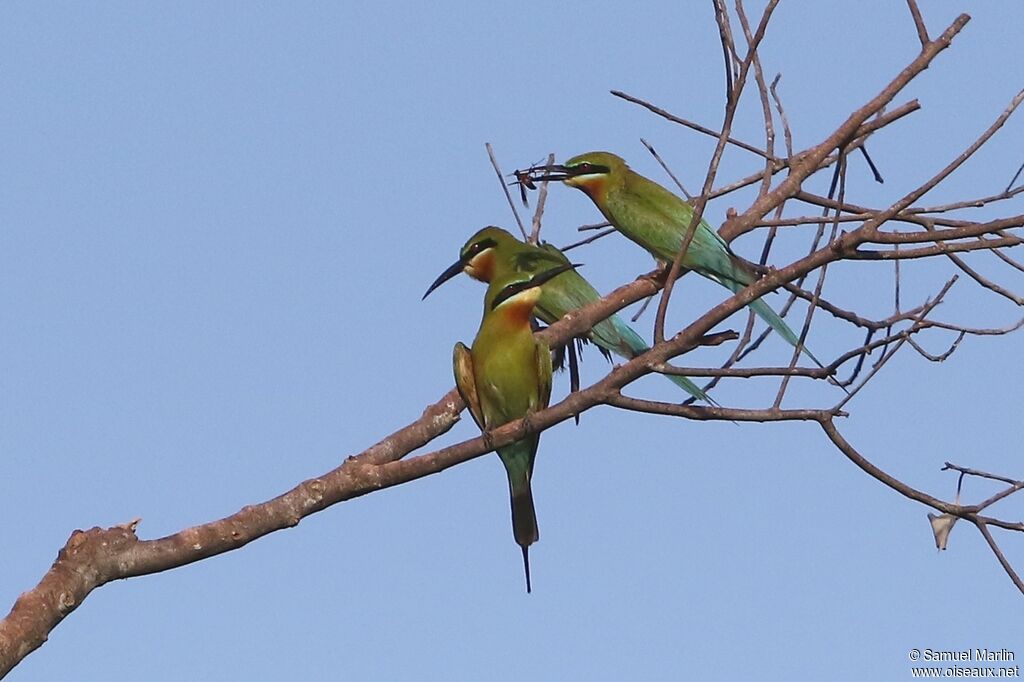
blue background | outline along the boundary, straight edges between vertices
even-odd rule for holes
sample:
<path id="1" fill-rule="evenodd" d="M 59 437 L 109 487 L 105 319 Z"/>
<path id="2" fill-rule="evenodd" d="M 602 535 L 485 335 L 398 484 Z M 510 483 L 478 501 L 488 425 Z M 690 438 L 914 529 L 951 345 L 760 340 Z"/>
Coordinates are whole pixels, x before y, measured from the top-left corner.
<path id="1" fill-rule="evenodd" d="M 409 421 L 451 387 L 450 347 L 476 333 L 483 288 L 461 277 L 421 304 L 420 295 L 471 233 L 487 223 L 515 227 L 483 147 L 491 141 L 506 172 L 544 158 L 606 148 L 627 157 L 640 172 L 670 184 L 637 138 L 652 142 L 692 192 L 700 187 L 714 142 L 608 95 L 618 88 L 715 128 L 722 119 L 722 58 L 710 3 L 128 3 L 15 3 L 0 7 L 0 597 L 4 609 L 39 580 L 72 530 L 142 518 L 140 537 L 153 538 L 229 514 L 323 472 Z M 235 552 L 167 573 L 111 584 L 97 591 L 12 673 L 13 680 L 417 679 L 481 680 L 906 679 L 910 648 L 1020 648 L 1021 598 L 975 530 L 958 525 L 947 552 L 937 554 L 923 509 L 852 467 L 812 424 L 703 424 L 597 408 L 544 434 L 534 483 L 543 538 L 532 553 L 535 594 L 525 596 L 518 549 L 510 537 L 505 477 L 495 456 L 340 505 Z M 945 460 L 1020 477 L 1020 360 L 1024 343 L 1017 337 L 968 339 L 947 362 L 935 366 L 906 347 L 851 404 L 842 431 L 869 459 L 914 486 L 951 500 L 957 479 L 939 470 Z M 964 32 L 893 104 L 919 97 L 924 109 L 873 138 L 870 148 L 887 181 L 876 186 L 859 158 L 851 159 L 847 199 L 872 206 L 887 206 L 951 160 L 992 121 L 1024 83 L 1019 51 L 1020 3 L 922 2 L 930 31 L 937 35 L 964 8 L 977 13 Z M 786 3 L 778 9 L 761 52 L 768 78 L 776 74 L 799 149 L 814 144 L 878 91 L 919 52 L 918 38 L 904 3 Z M 999 192 L 1022 160 L 1022 121 L 1013 119 L 991 144 L 923 202 L 931 205 Z M 881 318 L 892 311 L 892 265 L 865 263 L 833 267 L 826 293 L 835 302 Z M 650 258 L 617 235 L 574 253 L 603 292 L 651 268 Z M 936 316 L 963 323 L 998 327 L 1018 319 L 1019 309 L 962 277 Z M 582 193 L 552 186 L 544 235 L 558 245 L 577 240 L 575 226 L 600 219 Z M 955 271 L 938 260 L 904 264 L 903 306 L 919 305 Z M 690 276 L 678 288 L 669 322 L 677 328 L 726 293 Z M 819 315 L 809 343 L 825 359 L 858 345 L 862 335 Z M 726 405 L 770 404 L 777 380 L 728 383 L 714 395 Z M 760 108 L 752 82 L 734 134 L 761 146 Z M 986 253 L 967 260 L 1018 292 L 1024 277 Z M 833 388 L 799 385 L 785 406 L 826 405 L 838 399 Z M 758 170 L 758 158 L 730 150 L 717 184 Z M 787 231 L 772 262 L 783 264 L 807 248 L 809 228 Z M 714 224 L 750 203 L 749 191 L 712 202 L 706 214 Z M 665 401 L 681 396 L 667 381 L 649 376 L 630 391 Z M 764 365 L 789 361 L 786 345 L 773 338 L 758 357 Z M 998 533 L 1009 559 L 1024 568 L 1021 539 Z M 595 353 L 584 360 L 584 381 L 594 382 L 608 367 Z M 969 214 L 989 218 L 1022 212 L 1018 200 Z M 920 339 L 934 353 L 946 349 L 952 335 L 933 331 Z M 979 501 L 997 488 L 971 480 L 966 501 Z M 468 418 L 435 445 L 476 434 Z M 714 363 L 729 347 L 689 355 L 687 362 Z M 761 241 L 747 236 L 734 248 L 756 259 Z M 1021 516 L 1018 500 L 992 510 L 1012 520 Z M 806 186 L 824 194 L 824 173 Z M 637 324 L 649 339 L 651 310 Z"/>

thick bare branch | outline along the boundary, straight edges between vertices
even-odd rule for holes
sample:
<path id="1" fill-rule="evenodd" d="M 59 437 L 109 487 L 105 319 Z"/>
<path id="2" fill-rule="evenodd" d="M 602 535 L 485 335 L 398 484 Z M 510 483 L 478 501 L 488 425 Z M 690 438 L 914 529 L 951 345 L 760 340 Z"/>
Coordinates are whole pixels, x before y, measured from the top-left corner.
<path id="1" fill-rule="evenodd" d="M 596 303 L 573 312 L 537 335 L 553 346 L 578 336 L 617 310 L 662 291 L 653 348 L 616 367 L 596 383 L 539 412 L 483 435 L 417 455 L 412 454 L 449 430 L 459 419 L 464 403 L 453 388 L 424 410 L 419 418 L 320 476 L 304 481 L 273 499 L 246 507 L 226 517 L 153 540 L 141 540 L 136 533 L 138 520 L 110 528 L 75 531 L 38 585 L 21 596 L 0 624 L 0 678 L 46 640 L 50 632 L 96 588 L 115 580 L 168 570 L 236 549 L 269 533 L 297 525 L 303 518 L 338 503 L 436 473 L 561 422 L 597 405 L 703 421 L 808 421 L 818 423 L 833 444 L 860 469 L 897 492 L 942 513 L 973 522 L 1015 585 L 1024 593 L 1024 585 L 990 534 L 989 527 L 1024 532 L 1024 524 L 979 515 L 982 510 L 1024 488 L 1023 481 L 947 464 L 961 474 L 1001 481 L 1009 486 L 974 506 L 945 502 L 899 480 L 866 459 L 845 440 L 834 424 L 850 400 L 906 342 L 934 361 L 944 360 L 966 336 L 1008 334 L 1024 323 L 1000 329 L 977 329 L 926 319 L 949 289 L 952 280 L 925 305 L 876 320 L 858 311 L 841 309 L 824 298 L 825 270 L 834 262 L 945 257 L 987 289 L 1023 305 L 1024 299 L 991 281 L 953 254 L 978 250 L 990 251 L 1014 267 L 1022 267 L 1000 251 L 1024 242 L 1013 230 L 1024 226 L 1024 214 L 982 223 L 935 215 L 1010 199 L 1024 189 L 1008 189 L 1001 194 L 926 208 L 911 207 L 987 142 L 1024 98 L 1023 90 L 989 129 L 941 171 L 884 210 L 861 207 L 845 201 L 844 156 L 862 145 L 870 134 L 920 107 L 915 101 L 884 113 L 895 96 L 942 52 L 969 20 L 962 14 L 937 38 L 930 41 L 915 0 L 907 0 L 923 49 L 889 84 L 816 145 L 796 155 L 790 149 L 792 136 L 773 84 L 766 86 L 757 52 L 777 0 L 770 0 L 756 29 L 752 30 L 740 1 L 736 6 L 748 48 L 742 61 L 737 56 L 723 1 L 715 0 L 727 72 L 727 107 L 718 132 L 675 116 L 644 101 L 617 91 L 612 94 L 718 141 L 684 243 L 668 273 L 649 273 L 619 288 Z M 720 159 L 729 145 L 762 157 L 764 165 L 744 186 L 762 181 L 760 194 L 746 211 L 731 214 L 720 232 L 727 241 L 760 227 L 769 226 L 760 262 L 766 263 L 777 227 L 813 223 L 820 231 L 807 255 L 777 269 L 765 269 L 762 278 L 708 310 L 671 338 L 664 338 L 664 316 L 681 261 L 707 200 L 726 190 L 712 190 Z M 751 343 L 753 317 L 730 359 L 721 368 L 677 367 L 671 361 L 696 347 L 736 339 L 734 331 L 708 336 L 712 329 L 756 299 L 784 287 L 793 295 L 782 314 L 798 296 L 811 302 L 799 339 L 806 339 L 816 307 L 858 327 L 856 346 L 823 368 L 797 368 L 797 352 L 788 366 L 741 368 L 733 365 L 759 346 L 760 339 Z M 760 410 L 667 403 L 622 395 L 625 388 L 650 372 L 720 378 L 774 376 L 785 377 L 775 405 Z M 787 378 L 832 379 L 844 363 L 857 361 L 849 383 L 858 377 L 867 355 L 881 347 L 881 357 L 848 398 L 830 408 L 781 409 Z M 759 87 L 766 135 L 763 150 L 730 136 L 739 97 L 752 67 Z M 805 179 L 834 163 L 840 190 L 837 199 L 812 195 L 801 189 Z M 528 236 L 489 143 L 488 154 L 523 236 L 537 242 L 545 202 L 545 182 Z M 956 341 L 941 355 L 928 354 L 912 337 L 931 328 L 956 332 Z M 824 207 L 823 217 L 784 218 L 782 209 L 792 197 Z M 787 159 L 776 158 L 769 91 L 774 97 L 787 140 Z M 817 269 L 821 276 L 810 293 L 800 283 Z M 906 231 L 880 230 L 886 222 L 899 222 Z M 588 243 L 613 231 L 607 229 L 565 249 Z M 820 245 L 826 221 L 832 223 L 832 237 Z M 772 189 L 772 178 L 784 168 L 788 175 Z M 860 223 L 847 233 L 840 233 L 839 226 Z M 888 249 L 864 248 L 870 245 L 892 246 Z"/>

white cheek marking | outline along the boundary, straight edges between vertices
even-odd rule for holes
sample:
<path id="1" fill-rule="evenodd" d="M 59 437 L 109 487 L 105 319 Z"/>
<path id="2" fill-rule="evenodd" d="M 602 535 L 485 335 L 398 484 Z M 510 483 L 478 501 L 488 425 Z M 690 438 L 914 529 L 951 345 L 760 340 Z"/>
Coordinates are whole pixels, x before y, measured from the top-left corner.
<path id="1" fill-rule="evenodd" d="M 603 173 L 591 173 L 587 174 L 573 176 L 565 180 L 565 183 L 574 186 L 581 185 L 600 180 L 607 175 Z"/>

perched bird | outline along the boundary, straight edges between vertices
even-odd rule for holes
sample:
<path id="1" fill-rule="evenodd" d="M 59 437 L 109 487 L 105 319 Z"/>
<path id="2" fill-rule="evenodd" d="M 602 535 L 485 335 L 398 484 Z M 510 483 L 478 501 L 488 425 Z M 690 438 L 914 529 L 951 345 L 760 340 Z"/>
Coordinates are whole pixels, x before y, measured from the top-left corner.
<path id="1" fill-rule="evenodd" d="M 633 171 L 620 156 L 604 151 L 595 151 L 575 156 L 562 164 L 538 167 L 528 174 L 531 182 L 558 181 L 581 190 L 589 197 L 611 225 L 629 239 L 642 247 L 663 263 L 671 264 L 682 245 L 693 215 L 693 208 L 689 203 L 655 182 Z M 753 269 L 733 253 L 723 239 L 702 218 L 680 263 L 684 268 L 695 271 L 737 293 L 757 279 Z M 749 307 L 788 342 L 796 348 L 800 340 L 781 317 L 761 298 L 750 302 Z M 822 364 L 804 347 L 800 349 L 817 363 Z"/>
<path id="2" fill-rule="evenodd" d="M 480 281 L 488 282 L 506 277 L 510 272 L 537 273 L 556 266 L 568 264 L 570 260 L 559 250 L 549 243 L 537 246 L 521 241 L 502 228 L 490 226 L 480 230 L 469 239 L 461 249 L 459 258 L 434 281 L 424 295 L 424 299 L 446 281 L 463 272 Z M 600 293 L 574 269 L 542 285 L 534 313 L 544 324 L 552 324 L 571 311 L 581 308 L 600 299 Z M 649 346 L 618 314 L 594 324 L 586 338 L 595 343 L 607 357 L 612 352 L 628 360 L 649 351 Z M 664 375 L 688 394 L 711 404 L 716 404 L 692 381 L 685 376 Z"/>
<path id="3" fill-rule="evenodd" d="M 459 342 L 453 350 L 453 368 L 457 388 L 479 428 L 486 432 L 546 408 L 550 401 L 552 370 L 550 349 L 534 337 L 531 322 L 535 305 L 540 297 L 540 286 L 576 266 L 570 264 L 562 264 L 536 273 L 509 271 L 505 276 L 492 279 L 485 297 L 483 318 L 471 349 Z M 540 433 L 533 433 L 520 440 L 496 449 L 508 476 L 514 539 L 522 548 L 527 591 L 531 591 L 528 547 L 539 539 L 531 482 Z"/>

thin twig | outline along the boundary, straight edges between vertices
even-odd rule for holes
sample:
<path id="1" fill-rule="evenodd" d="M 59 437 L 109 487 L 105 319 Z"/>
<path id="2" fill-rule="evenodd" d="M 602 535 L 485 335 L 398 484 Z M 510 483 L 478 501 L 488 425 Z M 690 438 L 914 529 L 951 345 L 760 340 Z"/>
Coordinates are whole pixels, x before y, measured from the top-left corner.
<path id="1" fill-rule="evenodd" d="M 947 461 L 944 465 L 941 470 L 954 470 L 966 475 L 989 479 L 1001 482 L 1020 488 L 1024 487 L 1024 481 L 1014 479 L 971 468 L 960 466 Z"/>
<path id="2" fill-rule="evenodd" d="M 540 184 L 537 206 L 532 221 L 532 229 L 528 242 L 536 245 L 539 241 L 541 226 L 541 222 L 548 193 L 548 181 L 544 181 Z M 552 152 L 547 159 L 547 165 L 554 165 L 555 156 Z"/>
<path id="3" fill-rule="evenodd" d="M 1011 580 L 1021 593 L 1024 594 L 1024 582 L 1016 572 L 996 543 L 987 527 L 986 523 L 979 519 L 975 519 L 974 523 L 983 536 L 999 562 Z"/>
<path id="4" fill-rule="evenodd" d="M 662 291 L 655 320 L 654 337 L 655 343 L 664 341 L 664 327 L 667 310 L 676 278 L 681 270 L 683 259 L 689 248 L 698 227 L 701 223 L 708 195 L 711 190 L 726 144 L 750 67 L 759 45 L 765 34 L 769 20 L 779 0 L 769 0 L 763 12 L 759 24 L 747 49 L 747 54 L 741 65 L 740 71 L 727 98 L 727 104 L 721 133 L 710 163 L 702 190 L 693 207 L 693 214 L 687 227 L 680 247 L 668 271 L 668 275 Z M 723 28 L 723 40 L 727 37 L 731 39 L 728 29 L 728 15 L 716 10 L 716 19 Z"/>
<path id="5" fill-rule="evenodd" d="M 516 208 L 507 186 L 502 172 L 496 158 L 491 144 L 488 141 L 485 145 L 491 164 L 496 174 L 509 206 L 512 211 L 522 236 L 524 240 L 528 240 L 528 236 L 522 221 Z"/>
<path id="6" fill-rule="evenodd" d="M 1011 179 L 1007 186 L 1005 191 L 1008 192 L 1010 191 L 1014 184 L 1020 176 L 1023 171 L 1024 173 L 1024 164 L 1023 162 Z"/>
<path id="7" fill-rule="evenodd" d="M 649 152 L 658 162 L 673 181 L 678 188 L 683 193 L 687 200 L 692 200 L 692 196 L 685 188 L 676 176 L 656 151 L 653 146 L 648 143 L 644 138 L 640 138 L 641 142 Z"/>
<path id="8" fill-rule="evenodd" d="M 913 19 L 922 47 L 926 47 L 930 40 L 928 36 L 926 27 L 918 7 L 915 0 L 906 0 Z"/>
<path id="9" fill-rule="evenodd" d="M 884 179 L 880 172 L 876 166 L 867 150 L 866 144 L 859 147 L 859 151 L 864 158 L 870 169 L 876 182 L 880 184 L 884 184 Z"/>
<path id="10" fill-rule="evenodd" d="M 908 338 L 907 341 L 922 357 L 932 362 L 943 362 L 951 356 L 958 348 L 960 344 L 967 335 L 966 331 L 959 332 L 954 340 L 947 350 L 940 354 L 933 354 L 928 352 L 918 343 L 912 338 Z"/>
<path id="11" fill-rule="evenodd" d="M 589 237 L 565 246 L 560 249 L 563 252 L 591 243 L 611 234 L 615 232 L 615 228 L 609 228 L 609 229 L 599 232 Z"/>
<path id="12" fill-rule="evenodd" d="M 639 105 L 668 120 L 713 137 L 720 137 L 720 132 L 699 124 L 677 116 L 642 99 L 618 90 L 611 90 L 610 94 L 626 101 Z M 762 157 L 768 158 L 763 150 L 731 137 L 726 137 L 727 143 L 735 146 Z"/>
<path id="13" fill-rule="evenodd" d="M 885 353 L 880 360 L 869 372 L 867 376 L 836 405 L 835 409 L 841 409 L 857 394 L 898 350 L 906 340 L 910 338 L 909 333 L 898 340 L 892 349 Z M 936 306 L 940 304 L 950 289 L 958 279 L 955 275 L 942 287 L 934 299 L 925 304 L 911 327 L 911 333 Z"/>

